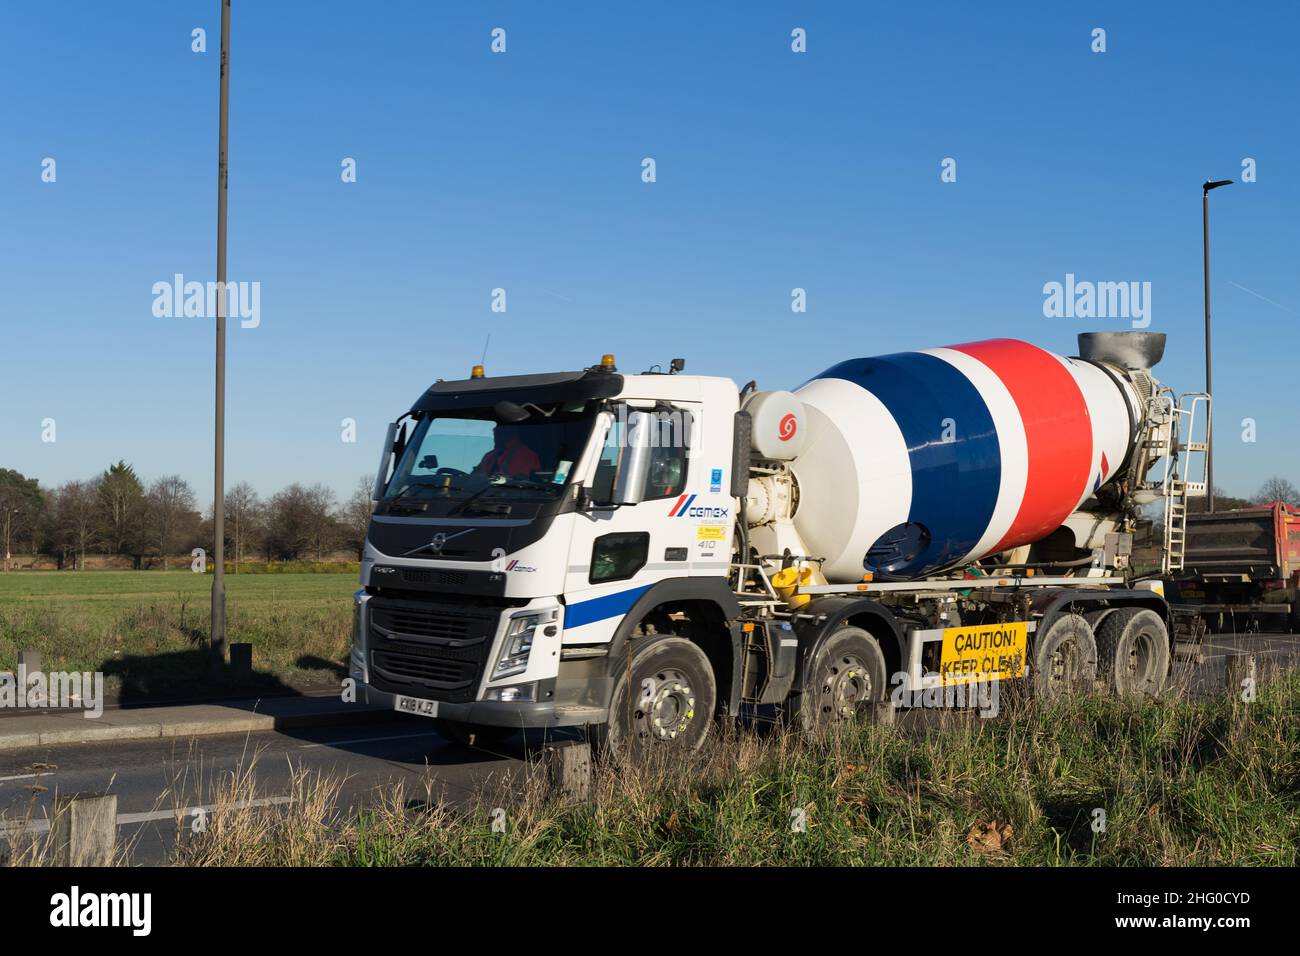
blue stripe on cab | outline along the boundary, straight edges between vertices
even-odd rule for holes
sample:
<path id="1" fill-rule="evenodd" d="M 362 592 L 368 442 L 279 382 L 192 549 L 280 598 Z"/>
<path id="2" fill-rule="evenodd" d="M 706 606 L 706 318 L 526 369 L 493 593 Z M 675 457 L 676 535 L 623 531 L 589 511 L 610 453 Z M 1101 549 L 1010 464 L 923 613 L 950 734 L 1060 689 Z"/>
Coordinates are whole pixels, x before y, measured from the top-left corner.
<path id="1" fill-rule="evenodd" d="M 566 629 L 573 628 L 626 613 L 643 593 L 651 586 L 647 584 L 569 605 L 566 609 L 564 623 Z"/>
<path id="2" fill-rule="evenodd" d="M 908 522 L 923 525 L 930 535 L 929 544 L 910 561 L 892 568 L 891 576 L 901 578 L 924 576 L 957 562 L 976 545 L 990 524 L 1001 484 L 1000 448 L 991 412 L 976 387 L 959 369 L 937 357 L 921 353 L 900 353 L 886 356 L 846 360 L 816 377 L 849 380 L 875 395 L 897 422 L 908 449 L 913 489 Z M 945 427 L 951 427 L 951 440 L 945 441 Z"/>

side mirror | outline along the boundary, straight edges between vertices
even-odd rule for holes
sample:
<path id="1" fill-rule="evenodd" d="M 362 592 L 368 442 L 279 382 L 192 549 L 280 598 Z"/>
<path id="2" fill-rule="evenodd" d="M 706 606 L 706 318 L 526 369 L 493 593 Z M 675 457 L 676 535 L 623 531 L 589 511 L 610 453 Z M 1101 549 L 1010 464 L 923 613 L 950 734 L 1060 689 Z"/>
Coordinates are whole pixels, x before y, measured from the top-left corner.
<path id="1" fill-rule="evenodd" d="M 642 502 L 651 456 L 651 435 L 653 428 L 653 414 L 645 411 L 631 411 L 628 416 L 628 426 L 624 436 L 625 445 L 621 452 L 613 486 L 613 505 L 634 505 Z"/>
<path id="2" fill-rule="evenodd" d="M 372 489 L 371 496 L 372 502 L 377 502 L 382 498 L 387 486 L 390 461 L 394 450 L 398 426 L 396 421 L 388 425 L 381 458 Z"/>

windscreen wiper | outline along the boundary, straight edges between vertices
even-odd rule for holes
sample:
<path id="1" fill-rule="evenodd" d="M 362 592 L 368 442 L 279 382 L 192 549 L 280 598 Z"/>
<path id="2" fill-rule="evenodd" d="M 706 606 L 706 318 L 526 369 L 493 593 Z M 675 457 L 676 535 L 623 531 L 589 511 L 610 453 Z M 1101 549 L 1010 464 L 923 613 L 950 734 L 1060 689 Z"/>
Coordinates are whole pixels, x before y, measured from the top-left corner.
<path id="1" fill-rule="evenodd" d="M 506 479 L 506 480 L 489 484 L 472 495 L 448 512 L 447 517 L 463 513 L 480 497 L 489 491 L 498 488 L 513 488 L 521 490 L 530 490 L 543 489 L 547 486 L 543 483 L 517 479 Z"/>

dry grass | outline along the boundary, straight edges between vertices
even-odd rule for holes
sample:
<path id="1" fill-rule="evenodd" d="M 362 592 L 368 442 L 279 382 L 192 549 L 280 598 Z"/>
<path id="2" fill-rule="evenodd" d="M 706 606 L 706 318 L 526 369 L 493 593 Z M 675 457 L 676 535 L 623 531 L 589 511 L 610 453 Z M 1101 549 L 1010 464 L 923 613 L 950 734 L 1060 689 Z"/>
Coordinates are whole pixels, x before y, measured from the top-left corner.
<path id="1" fill-rule="evenodd" d="M 566 806 L 553 799 L 537 759 L 512 781 L 498 780 L 467 805 L 443 803 L 433 775 L 414 789 L 397 784 L 357 811 L 345 797 L 346 780 L 292 767 L 288 791 L 267 792 L 258 782 L 259 755 L 249 754 L 236 771 L 209 780 L 195 754 L 176 763 L 160 805 L 175 808 L 179 837 L 173 863 L 186 866 L 887 865 L 1251 865 L 1294 866 L 1300 862 L 1300 673 L 1271 682 L 1250 705 L 1226 698 L 1135 700 L 1089 695 L 1047 703 L 1004 693 L 1000 718 L 982 721 L 965 712 L 946 712 L 922 731 L 857 724 L 810 742 L 789 734 L 733 730 L 721 733 L 694 759 L 657 759 L 619 769 L 597 766 L 591 802 Z M 11 847 L 11 863 L 49 863 L 49 847 L 36 839 Z M 212 807 L 197 829 L 191 810 L 201 799 Z"/>

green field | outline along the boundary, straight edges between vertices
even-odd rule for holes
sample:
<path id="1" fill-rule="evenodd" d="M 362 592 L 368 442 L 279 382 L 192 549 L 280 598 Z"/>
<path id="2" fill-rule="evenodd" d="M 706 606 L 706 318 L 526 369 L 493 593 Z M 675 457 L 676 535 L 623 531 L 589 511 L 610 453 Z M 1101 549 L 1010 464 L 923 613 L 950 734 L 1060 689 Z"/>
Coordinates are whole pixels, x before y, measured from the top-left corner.
<path id="1" fill-rule="evenodd" d="M 121 693 L 123 699 L 196 694 L 208 687 L 205 651 L 209 636 L 209 600 L 212 577 L 187 571 L 18 572 L 0 575 L 0 670 L 14 670 L 19 649 L 40 650 L 45 670 L 104 671 L 111 694 Z M 258 690 L 269 690 L 281 682 L 297 686 L 337 683 L 347 653 L 351 615 L 350 593 L 357 588 L 356 574 L 285 573 L 227 575 L 228 641 L 252 643 Z"/>

